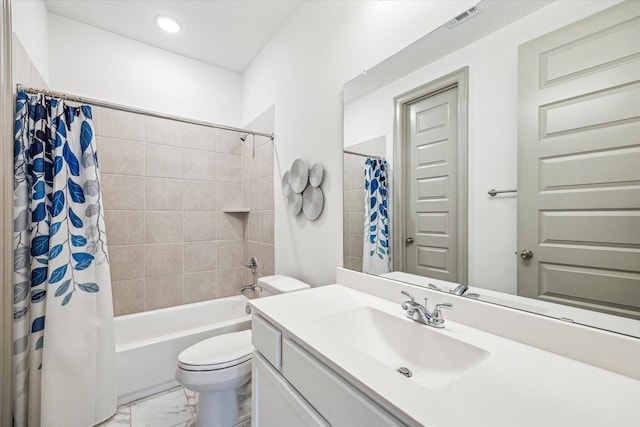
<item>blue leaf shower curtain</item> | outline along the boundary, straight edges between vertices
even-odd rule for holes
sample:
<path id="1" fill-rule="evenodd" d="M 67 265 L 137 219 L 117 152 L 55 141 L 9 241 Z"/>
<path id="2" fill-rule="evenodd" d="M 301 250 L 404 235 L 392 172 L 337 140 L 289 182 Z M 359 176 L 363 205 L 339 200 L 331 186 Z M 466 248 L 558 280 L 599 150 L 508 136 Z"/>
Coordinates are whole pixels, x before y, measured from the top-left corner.
<path id="1" fill-rule="evenodd" d="M 17 97 L 14 151 L 14 315 L 13 349 L 14 389 L 14 426 L 86 427 L 108 418 L 116 409 L 115 354 L 111 284 L 91 106 L 75 107 L 41 94 L 30 96 L 20 92 Z"/>
<path id="2" fill-rule="evenodd" d="M 367 158 L 364 170 L 364 201 L 365 205 L 364 224 L 363 272 L 373 274 L 389 273 L 391 259 L 389 235 L 388 166 L 386 159 L 377 159 Z"/>

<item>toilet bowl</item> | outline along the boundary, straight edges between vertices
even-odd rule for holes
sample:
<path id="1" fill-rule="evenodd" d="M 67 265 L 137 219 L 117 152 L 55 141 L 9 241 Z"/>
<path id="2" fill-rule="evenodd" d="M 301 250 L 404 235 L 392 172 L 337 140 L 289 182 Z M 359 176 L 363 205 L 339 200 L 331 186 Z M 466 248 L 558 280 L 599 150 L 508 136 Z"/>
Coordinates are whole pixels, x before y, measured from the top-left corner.
<path id="1" fill-rule="evenodd" d="M 251 379 L 251 353 L 253 348 L 251 342 L 251 330 L 246 330 L 212 337 L 197 343 L 181 352 L 178 357 L 178 367 L 176 373 L 176 380 L 186 388 L 198 392 L 196 427 L 204 427 L 221 426 L 230 427 L 236 424 L 239 418 L 239 404 L 236 390 Z"/>
<path id="2" fill-rule="evenodd" d="M 238 397 L 240 389 L 251 380 L 251 353 L 253 349 L 250 329 L 216 336 L 199 342 L 182 351 L 178 357 L 178 366 L 176 372 L 176 380 L 189 390 L 198 392 L 196 427 L 233 427 L 245 418 L 240 414 L 240 401 Z M 261 289 L 261 297 L 297 291 L 309 288 L 308 284 L 286 276 L 275 275 L 259 278 L 258 284 Z"/>

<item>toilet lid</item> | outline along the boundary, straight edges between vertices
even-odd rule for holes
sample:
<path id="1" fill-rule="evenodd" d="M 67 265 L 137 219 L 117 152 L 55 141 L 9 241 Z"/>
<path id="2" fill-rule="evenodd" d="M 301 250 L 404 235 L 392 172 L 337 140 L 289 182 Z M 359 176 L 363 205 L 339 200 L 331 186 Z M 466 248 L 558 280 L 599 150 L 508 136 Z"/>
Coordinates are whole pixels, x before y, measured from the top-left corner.
<path id="1" fill-rule="evenodd" d="M 251 359 L 251 353 L 253 348 L 251 341 L 251 330 L 225 334 L 206 339 L 191 346 L 181 352 L 178 356 L 179 366 L 186 370 L 195 371 L 214 370 L 221 369 L 237 365 Z"/>

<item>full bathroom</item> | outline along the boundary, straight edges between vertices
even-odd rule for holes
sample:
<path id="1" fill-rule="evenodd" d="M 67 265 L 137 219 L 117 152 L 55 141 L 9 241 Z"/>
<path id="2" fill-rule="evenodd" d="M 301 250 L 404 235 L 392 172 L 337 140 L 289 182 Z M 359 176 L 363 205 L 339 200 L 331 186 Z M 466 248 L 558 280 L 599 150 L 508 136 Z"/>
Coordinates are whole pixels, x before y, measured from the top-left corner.
<path id="1" fill-rule="evenodd" d="M 640 291 L 637 92 L 640 10 L 633 0 L 503 2 L 498 0 L 414 1 L 226 1 L 3 0 L 2 19 L 2 228 L 2 341 L 1 426 L 291 426 L 636 425 L 640 420 Z"/>

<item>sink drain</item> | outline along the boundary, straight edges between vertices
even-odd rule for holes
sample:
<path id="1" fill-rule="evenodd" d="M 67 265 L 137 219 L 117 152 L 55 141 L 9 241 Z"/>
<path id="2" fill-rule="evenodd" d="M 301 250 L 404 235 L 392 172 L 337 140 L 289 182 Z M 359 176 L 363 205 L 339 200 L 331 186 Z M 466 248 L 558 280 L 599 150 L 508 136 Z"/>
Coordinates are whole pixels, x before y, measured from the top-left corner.
<path id="1" fill-rule="evenodd" d="M 408 378 L 412 377 L 413 374 L 412 373 L 408 368 L 404 367 L 401 367 L 397 369 L 397 372 L 401 373 L 403 375 Z"/>

